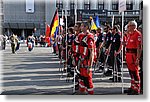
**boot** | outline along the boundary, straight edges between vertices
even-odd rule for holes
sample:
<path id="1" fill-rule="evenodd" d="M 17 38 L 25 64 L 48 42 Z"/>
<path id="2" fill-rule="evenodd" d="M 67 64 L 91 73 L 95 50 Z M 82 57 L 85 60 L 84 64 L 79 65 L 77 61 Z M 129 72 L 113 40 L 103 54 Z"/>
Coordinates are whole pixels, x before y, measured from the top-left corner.
<path id="1" fill-rule="evenodd" d="M 131 93 L 133 89 L 131 88 L 126 89 L 128 90 L 124 90 L 124 93 Z"/>
<path id="2" fill-rule="evenodd" d="M 130 90 L 132 91 L 127 94 L 130 95 L 138 95 L 140 94 L 136 91 L 134 90 Z"/>

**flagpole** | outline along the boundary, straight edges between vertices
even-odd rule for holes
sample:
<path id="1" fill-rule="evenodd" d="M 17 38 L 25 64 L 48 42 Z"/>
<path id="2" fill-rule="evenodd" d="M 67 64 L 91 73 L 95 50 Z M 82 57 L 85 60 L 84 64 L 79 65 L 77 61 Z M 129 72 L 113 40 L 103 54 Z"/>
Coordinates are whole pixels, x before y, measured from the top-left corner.
<path id="1" fill-rule="evenodd" d="M 123 30 L 124 26 L 124 12 L 126 9 L 126 0 L 119 0 L 119 14 L 121 11 L 122 15 L 122 42 L 123 40 L 123 36 L 124 34 L 123 35 L 124 31 L 123 33 L 124 29 Z M 122 71 L 121 69 L 122 77 L 122 95 L 124 92 L 124 85 L 123 72 L 123 43 L 122 46 L 122 69 L 121 67 Z"/>
<path id="2" fill-rule="evenodd" d="M 63 18 L 63 8 L 62 10 L 62 20 Z"/>
<path id="3" fill-rule="evenodd" d="M 114 21 L 114 16 L 113 14 L 112 21 L 112 27 L 113 29 Z"/>
<path id="4" fill-rule="evenodd" d="M 75 25 L 77 21 L 77 0 L 75 0 Z"/>
<path id="5" fill-rule="evenodd" d="M 67 49 L 67 7 L 65 11 L 66 24 L 66 69 L 67 67 L 67 52 L 68 54 Z M 67 73 L 67 68 L 66 71 Z"/>
<path id="6" fill-rule="evenodd" d="M 122 45 L 122 95 L 124 92 L 124 85 L 123 72 L 123 43 Z M 122 40 L 123 42 L 123 37 L 124 33 L 123 35 L 124 31 L 123 33 L 124 29 L 123 30 L 124 26 L 124 12 L 122 12 Z"/>

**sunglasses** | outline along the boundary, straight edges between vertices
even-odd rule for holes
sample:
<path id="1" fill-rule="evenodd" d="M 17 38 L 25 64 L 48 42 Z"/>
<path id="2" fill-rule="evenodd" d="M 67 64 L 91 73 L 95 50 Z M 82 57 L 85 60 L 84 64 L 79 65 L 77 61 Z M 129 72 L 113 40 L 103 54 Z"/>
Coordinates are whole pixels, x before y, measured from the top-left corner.
<path id="1" fill-rule="evenodd" d="M 132 26 L 136 26 L 134 25 L 128 25 L 128 27 Z"/>

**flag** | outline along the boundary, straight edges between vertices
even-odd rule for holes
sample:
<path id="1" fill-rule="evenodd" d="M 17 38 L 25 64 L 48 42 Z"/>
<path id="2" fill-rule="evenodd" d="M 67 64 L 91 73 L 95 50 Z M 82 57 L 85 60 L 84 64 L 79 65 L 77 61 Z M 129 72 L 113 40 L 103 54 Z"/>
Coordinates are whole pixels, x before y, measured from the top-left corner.
<path id="1" fill-rule="evenodd" d="M 91 23 L 91 30 L 97 30 L 96 24 L 95 23 L 92 17 L 90 17 Z"/>
<path id="2" fill-rule="evenodd" d="M 96 16 L 95 22 L 97 27 L 100 27 L 100 21 L 98 16 Z"/>
<path id="3" fill-rule="evenodd" d="M 58 33 L 58 32 L 59 28 L 58 30 L 59 24 L 59 20 L 58 22 L 59 19 L 58 14 L 58 10 L 56 9 L 53 19 L 51 23 L 50 30 L 50 35 L 52 40 L 54 40 L 56 37 Z"/>
<path id="4" fill-rule="evenodd" d="M 47 23 L 46 26 L 46 35 L 44 36 L 49 37 L 50 37 L 50 27 Z"/>

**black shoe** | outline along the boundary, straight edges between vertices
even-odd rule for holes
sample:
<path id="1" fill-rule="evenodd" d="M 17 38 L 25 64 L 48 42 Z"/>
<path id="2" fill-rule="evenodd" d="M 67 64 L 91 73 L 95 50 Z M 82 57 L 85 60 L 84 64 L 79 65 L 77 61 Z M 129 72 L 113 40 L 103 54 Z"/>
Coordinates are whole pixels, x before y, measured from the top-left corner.
<path id="1" fill-rule="evenodd" d="M 139 93 L 137 91 L 133 90 L 127 94 L 130 95 L 139 95 Z"/>
<path id="2" fill-rule="evenodd" d="M 112 82 L 121 82 L 122 80 L 121 77 L 118 77 L 118 80 L 117 80 L 117 77 L 114 79 L 114 77 L 113 78 L 109 78 L 109 80 L 112 80 Z M 114 81 L 115 80 L 115 81 Z"/>
<path id="3" fill-rule="evenodd" d="M 76 85 L 75 86 L 75 90 L 79 90 L 79 84 L 78 84 Z"/>
<path id="4" fill-rule="evenodd" d="M 118 77 L 118 82 L 122 82 L 122 81 L 121 77 Z"/>
<path id="5" fill-rule="evenodd" d="M 113 78 L 115 77 L 111 78 L 108 79 L 113 81 L 111 82 L 117 82 L 117 77 Z"/>
<path id="6" fill-rule="evenodd" d="M 96 73 L 102 73 L 102 71 L 103 70 L 99 69 L 94 72 Z"/>
<path id="7" fill-rule="evenodd" d="M 109 78 L 109 80 L 113 80 L 113 78 Z"/>
<path id="8" fill-rule="evenodd" d="M 124 93 L 131 93 L 132 92 L 132 88 L 128 88 L 127 90 L 124 90 Z"/>
<path id="9" fill-rule="evenodd" d="M 104 70 L 104 66 L 100 66 L 99 69 L 100 70 Z"/>
<path id="10" fill-rule="evenodd" d="M 64 69 L 63 72 L 66 72 L 66 69 Z"/>
<path id="11" fill-rule="evenodd" d="M 112 82 L 118 82 L 117 77 L 116 77 L 112 79 Z"/>
<path id="12" fill-rule="evenodd" d="M 112 74 L 112 70 L 109 70 L 103 74 L 106 76 L 111 76 Z"/>

